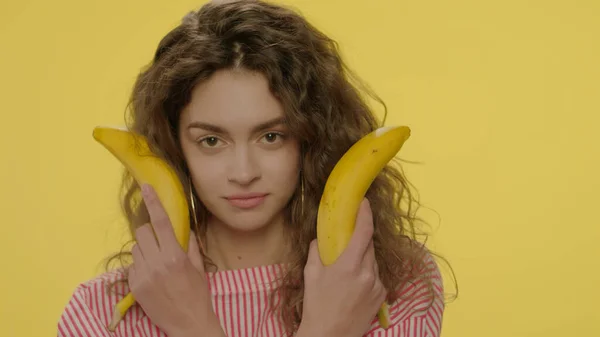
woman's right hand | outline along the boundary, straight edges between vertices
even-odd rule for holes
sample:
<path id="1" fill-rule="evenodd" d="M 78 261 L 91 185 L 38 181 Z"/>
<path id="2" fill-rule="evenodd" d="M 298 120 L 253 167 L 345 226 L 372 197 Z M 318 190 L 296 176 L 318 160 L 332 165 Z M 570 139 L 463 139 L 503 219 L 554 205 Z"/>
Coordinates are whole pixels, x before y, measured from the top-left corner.
<path id="1" fill-rule="evenodd" d="M 323 266 L 319 254 L 316 239 L 311 243 L 307 263 L 304 270 L 305 288 L 302 321 L 299 328 L 298 336 L 358 336 L 366 334 L 381 305 L 386 297 L 386 291 L 378 276 L 378 269 L 375 257 L 372 238 L 373 234 L 373 218 L 368 200 L 364 199 L 360 206 L 357 217 L 355 230 L 347 247 L 333 264 L 329 266 Z"/>

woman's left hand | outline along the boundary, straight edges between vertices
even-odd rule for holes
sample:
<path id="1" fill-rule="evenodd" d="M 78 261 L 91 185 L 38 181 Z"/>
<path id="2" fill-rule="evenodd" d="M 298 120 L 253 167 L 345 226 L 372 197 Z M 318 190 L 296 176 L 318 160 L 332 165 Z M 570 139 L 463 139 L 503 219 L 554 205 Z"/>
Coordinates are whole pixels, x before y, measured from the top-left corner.
<path id="1" fill-rule="evenodd" d="M 214 313 L 208 283 L 205 275 L 203 263 L 195 235 L 190 235 L 188 254 L 186 254 L 177 241 L 169 219 L 154 190 L 145 184 L 142 188 L 142 194 L 151 219 L 151 225 L 147 224 L 137 229 L 135 234 L 136 242 L 132 250 L 133 260 L 129 276 L 129 287 L 135 298 L 151 321 L 170 337 L 203 336 L 225 336 L 218 319 Z"/>

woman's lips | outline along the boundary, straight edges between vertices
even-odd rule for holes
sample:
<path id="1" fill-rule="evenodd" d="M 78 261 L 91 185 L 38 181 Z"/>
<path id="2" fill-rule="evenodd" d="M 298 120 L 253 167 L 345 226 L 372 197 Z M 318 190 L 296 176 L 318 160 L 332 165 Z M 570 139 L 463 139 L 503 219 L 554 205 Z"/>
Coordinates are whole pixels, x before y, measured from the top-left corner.
<path id="1" fill-rule="evenodd" d="M 232 206 L 243 209 L 250 209 L 258 206 L 263 203 L 267 195 L 268 194 L 262 193 L 251 193 L 247 194 L 233 195 L 225 198 Z"/>

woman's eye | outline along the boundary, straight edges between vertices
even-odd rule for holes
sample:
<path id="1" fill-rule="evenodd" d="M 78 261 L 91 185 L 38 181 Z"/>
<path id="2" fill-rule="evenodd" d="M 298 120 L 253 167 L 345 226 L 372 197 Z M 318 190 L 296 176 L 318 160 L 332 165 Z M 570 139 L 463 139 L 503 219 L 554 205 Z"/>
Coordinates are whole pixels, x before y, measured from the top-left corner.
<path id="1" fill-rule="evenodd" d="M 200 144 L 206 147 L 216 147 L 219 143 L 219 139 L 216 137 L 210 136 L 208 137 L 203 138 L 200 140 Z"/>
<path id="2" fill-rule="evenodd" d="M 273 143 L 277 141 L 282 135 L 278 133 L 272 132 L 271 132 L 264 135 L 264 138 L 267 143 Z"/>

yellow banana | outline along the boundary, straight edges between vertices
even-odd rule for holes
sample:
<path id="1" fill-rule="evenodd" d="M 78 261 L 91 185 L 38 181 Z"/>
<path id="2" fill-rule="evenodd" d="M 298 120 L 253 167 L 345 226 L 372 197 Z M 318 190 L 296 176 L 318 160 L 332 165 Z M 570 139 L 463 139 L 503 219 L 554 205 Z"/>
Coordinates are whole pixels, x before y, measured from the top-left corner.
<path id="1" fill-rule="evenodd" d="M 168 163 L 152 153 L 145 138 L 140 135 L 122 128 L 112 127 L 99 127 L 93 129 L 93 137 L 119 160 L 132 175 L 139 185 L 148 184 L 153 187 L 171 222 L 178 242 L 187 252 L 190 232 L 190 223 L 187 198 L 183 187 L 176 173 Z M 136 300 L 130 292 L 117 305 L 108 329 L 114 331 L 117 325 Z"/>
<path id="2" fill-rule="evenodd" d="M 410 129 L 404 125 L 395 127 L 382 127 L 373 131 L 356 142 L 342 157 L 336 164 L 328 178 L 319 204 L 317 223 L 317 237 L 319 253 L 323 263 L 327 265 L 334 263 L 346 247 L 354 231 L 356 218 L 360 204 L 370 186 L 378 174 L 397 153 L 410 136 Z M 380 325 L 384 328 L 389 328 L 389 308 L 385 301 L 379 309 L 378 316 Z"/>

